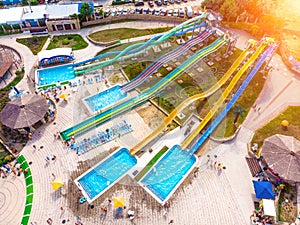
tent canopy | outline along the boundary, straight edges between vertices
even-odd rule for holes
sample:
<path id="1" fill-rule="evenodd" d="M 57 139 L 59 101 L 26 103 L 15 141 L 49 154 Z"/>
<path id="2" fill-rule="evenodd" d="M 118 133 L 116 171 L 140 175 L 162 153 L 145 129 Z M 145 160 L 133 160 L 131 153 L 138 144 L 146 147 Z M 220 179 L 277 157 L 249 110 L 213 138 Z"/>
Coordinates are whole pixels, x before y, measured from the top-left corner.
<path id="1" fill-rule="evenodd" d="M 275 196 L 272 187 L 271 183 L 267 181 L 253 181 L 253 183 L 256 195 L 256 198 L 267 199 L 275 199 Z"/>
<path id="2" fill-rule="evenodd" d="M 29 127 L 43 118 L 48 110 L 48 106 L 47 101 L 44 97 L 37 95 L 33 95 L 29 94 L 27 95 L 23 95 L 9 102 L 3 109 L 0 114 L 2 123 L 6 126 L 15 129 Z"/>
<path id="3" fill-rule="evenodd" d="M 262 202 L 263 200 L 263 205 L 264 215 L 266 215 L 276 217 L 276 213 L 274 200 L 268 199 L 263 199 Z"/>

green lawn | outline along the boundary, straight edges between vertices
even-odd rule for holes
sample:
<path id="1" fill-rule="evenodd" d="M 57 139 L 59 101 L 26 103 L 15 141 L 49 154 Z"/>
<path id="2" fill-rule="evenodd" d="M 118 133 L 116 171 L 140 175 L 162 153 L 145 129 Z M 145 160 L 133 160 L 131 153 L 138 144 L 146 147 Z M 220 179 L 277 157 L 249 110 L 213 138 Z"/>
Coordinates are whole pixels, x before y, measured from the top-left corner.
<path id="1" fill-rule="evenodd" d="M 165 32 L 171 29 L 173 27 L 164 27 L 162 28 L 140 29 L 126 28 L 111 29 L 99 31 L 91 34 L 89 36 L 92 40 L 102 42 L 108 42 L 114 40 L 121 40 L 148 35 L 153 34 Z"/>
<path id="2" fill-rule="evenodd" d="M 41 37 L 33 36 L 35 37 L 27 38 L 17 38 L 16 40 L 17 42 L 22 44 L 28 47 L 32 52 L 35 55 L 42 50 L 42 49 L 48 38 L 48 36 L 39 36 Z"/>
<path id="3" fill-rule="evenodd" d="M 259 73 L 257 73 L 249 84 L 245 91 L 243 93 L 232 108 L 213 133 L 212 135 L 217 138 L 228 137 L 232 136 L 235 132 L 239 125 L 242 124 L 247 115 L 262 89 L 266 80 L 263 78 L 263 74 Z M 242 112 L 237 121 L 236 126 L 233 123 L 236 115 L 237 107 L 240 107 Z"/>
<path id="4" fill-rule="evenodd" d="M 68 47 L 73 49 L 71 50 L 78 50 L 86 48 L 88 45 L 88 44 L 80 35 L 76 34 L 68 34 L 70 35 L 65 35 L 53 36 L 53 37 L 50 42 L 50 43 L 47 48 L 47 50 L 53 49 L 56 48 L 66 48 Z"/>
<path id="5" fill-rule="evenodd" d="M 253 137 L 252 142 L 253 143 L 257 143 L 259 147 L 261 147 L 263 143 L 264 139 L 271 136 L 275 134 L 280 134 L 285 135 L 292 136 L 299 140 L 300 140 L 300 122 L 299 118 L 300 112 L 300 106 L 290 106 L 276 117 L 262 127 L 256 131 Z M 282 120 L 286 120 L 289 122 L 289 126 L 286 130 L 282 129 L 281 124 Z"/>

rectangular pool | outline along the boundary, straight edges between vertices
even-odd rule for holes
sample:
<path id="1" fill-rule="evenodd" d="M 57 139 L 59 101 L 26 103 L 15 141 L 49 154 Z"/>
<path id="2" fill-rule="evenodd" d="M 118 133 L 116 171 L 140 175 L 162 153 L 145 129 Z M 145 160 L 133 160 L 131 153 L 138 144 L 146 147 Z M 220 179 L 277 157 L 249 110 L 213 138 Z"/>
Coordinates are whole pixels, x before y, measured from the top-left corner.
<path id="1" fill-rule="evenodd" d="M 123 93 L 119 85 L 118 85 L 101 92 L 83 99 L 84 102 L 87 106 L 90 112 L 93 113 L 106 107 L 113 104 L 118 101 L 126 97 L 127 97 L 127 93 Z"/>
<path id="2" fill-rule="evenodd" d="M 133 166 L 137 164 L 137 159 L 131 155 L 128 149 L 122 148 L 113 154 L 107 157 L 103 160 L 99 162 L 96 166 L 87 171 L 75 180 L 75 182 L 82 191 L 83 194 L 87 199 L 89 203 L 93 201 L 97 198 L 113 185 L 116 182 L 124 176 Z"/>
<path id="3" fill-rule="evenodd" d="M 140 181 L 140 183 L 159 203 L 163 204 L 167 201 L 179 186 L 192 170 L 196 164 L 198 158 L 192 154 L 185 150 L 181 150 L 180 145 L 176 145 L 169 149 L 165 154 L 151 169 Z"/>
<path id="4" fill-rule="evenodd" d="M 57 83 L 58 81 L 61 82 L 68 81 L 74 79 L 76 76 L 74 72 L 74 70 L 73 65 L 67 64 L 69 65 L 65 65 L 48 68 L 41 69 L 37 70 L 37 76 L 36 78 L 38 86 L 48 85 Z"/>

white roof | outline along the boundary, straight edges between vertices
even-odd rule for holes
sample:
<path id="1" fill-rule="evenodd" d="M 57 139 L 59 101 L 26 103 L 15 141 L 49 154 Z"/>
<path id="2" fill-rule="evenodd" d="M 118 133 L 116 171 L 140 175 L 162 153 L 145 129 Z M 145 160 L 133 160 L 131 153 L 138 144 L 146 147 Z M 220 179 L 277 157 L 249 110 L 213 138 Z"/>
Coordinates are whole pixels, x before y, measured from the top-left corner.
<path id="1" fill-rule="evenodd" d="M 276 217 L 276 213 L 275 208 L 274 200 L 268 199 L 262 199 L 263 203 L 264 216 L 265 215 L 267 215 Z"/>
<path id="2" fill-rule="evenodd" d="M 24 13 L 22 18 L 23 20 L 30 19 L 40 19 L 44 18 L 44 14 L 46 13 L 46 5 L 39 5 L 35 6 L 31 6 L 31 11 L 29 6 L 22 7 L 24 8 Z"/>
<path id="3" fill-rule="evenodd" d="M 51 19 L 60 18 L 64 18 L 69 17 L 69 15 L 76 13 L 78 14 L 78 4 L 69 4 L 67 5 L 48 5 L 47 12 L 49 14 L 49 18 Z"/>
<path id="4" fill-rule="evenodd" d="M 76 13 L 78 13 L 78 4 L 66 4 L 64 5 L 45 5 L 31 6 L 32 12 L 31 11 L 29 7 L 29 6 L 24 7 L 25 12 L 23 16 L 23 20 L 30 19 L 40 19 L 44 18 L 44 14 L 47 14 L 47 18 L 51 19 L 60 18 L 64 18 L 69 17 L 69 15 Z"/>
<path id="5" fill-rule="evenodd" d="M 66 56 L 72 55 L 72 48 L 54 48 L 56 49 L 48 50 L 44 50 L 38 53 L 38 57 L 39 61 L 40 61 L 46 58 L 50 58 L 55 56 L 64 55 L 68 55 Z"/>
<path id="6" fill-rule="evenodd" d="M 21 7 L 11 7 L 13 8 L 4 9 L 0 9 L 0 24 L 4 24 L 7 23 L 9 24 L 20 23 L 22 19 L 23 12 L 23 8 Z"/>

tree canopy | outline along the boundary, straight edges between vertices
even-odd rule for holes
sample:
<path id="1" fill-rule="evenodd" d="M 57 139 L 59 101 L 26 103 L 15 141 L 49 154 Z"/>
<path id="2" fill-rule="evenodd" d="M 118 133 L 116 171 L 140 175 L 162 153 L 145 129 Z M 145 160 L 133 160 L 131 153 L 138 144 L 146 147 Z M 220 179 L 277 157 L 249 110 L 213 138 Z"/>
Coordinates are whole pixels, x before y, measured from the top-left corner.
<path id="1" fill-rule="evenodd" d="M 91 6 L 86 2 L 84 3 L 83 4 L 80 9 L 80 12 L 81 18 L 85 18 L 89 16 L 93 13 L 93 10 Z"/>

